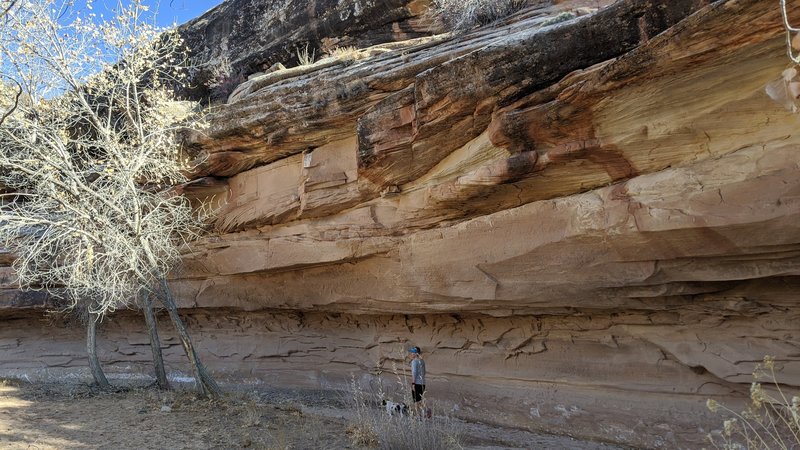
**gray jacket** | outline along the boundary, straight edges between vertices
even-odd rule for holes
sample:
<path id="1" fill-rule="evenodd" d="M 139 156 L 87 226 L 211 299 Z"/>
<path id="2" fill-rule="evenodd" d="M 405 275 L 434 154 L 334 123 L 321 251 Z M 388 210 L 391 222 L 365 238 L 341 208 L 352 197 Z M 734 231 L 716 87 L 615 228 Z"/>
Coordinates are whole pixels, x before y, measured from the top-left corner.
<path id="1" fill-rule="evenodd" d="M 424 360 L 416 358 L 411 362 L 412 379 L 414 384 L 425 385 L 425 373 L 426 373 Z"/>

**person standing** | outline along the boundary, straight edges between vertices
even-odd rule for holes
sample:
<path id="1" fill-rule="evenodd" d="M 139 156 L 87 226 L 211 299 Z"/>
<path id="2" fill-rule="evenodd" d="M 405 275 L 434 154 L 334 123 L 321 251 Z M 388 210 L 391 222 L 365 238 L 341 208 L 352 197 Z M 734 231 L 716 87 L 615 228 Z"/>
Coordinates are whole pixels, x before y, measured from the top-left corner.
<path id="1" fill-rule="evenodd" d="M 412 396 L 414 403 L 415 409 L 419 414 L 421 405 L 422 411 L 425 412 L 425 404 L 423 398 L 426 386 L 425 378 L 426 372 L 425 362 L 421 355 L 421 350 L 417 345 L 408 350 L 412 357 L 411 365 Z"/>

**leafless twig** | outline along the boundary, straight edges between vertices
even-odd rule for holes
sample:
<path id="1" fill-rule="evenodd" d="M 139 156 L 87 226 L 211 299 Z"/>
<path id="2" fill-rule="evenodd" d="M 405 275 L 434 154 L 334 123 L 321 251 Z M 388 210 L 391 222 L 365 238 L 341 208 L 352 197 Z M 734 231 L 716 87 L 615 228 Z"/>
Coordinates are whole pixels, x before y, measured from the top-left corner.
<path id="1" fill-rule="evenodd" d="M 792 43 L 792 34 L 800 32 L 800 28 L 793 27 L 789 21 L 786 0 L 780 0 L 780 6 L 783 20 L 783 24 L 785 29 L 787 50 L 788 57 L 796 64 L 800 64 L 800 55 L 795 55 Z"/>

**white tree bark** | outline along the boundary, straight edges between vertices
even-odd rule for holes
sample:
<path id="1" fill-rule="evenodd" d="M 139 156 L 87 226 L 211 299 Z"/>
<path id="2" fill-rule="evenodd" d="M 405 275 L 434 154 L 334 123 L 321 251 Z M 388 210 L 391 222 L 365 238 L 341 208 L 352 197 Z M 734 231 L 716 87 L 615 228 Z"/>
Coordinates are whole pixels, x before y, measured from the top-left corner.
<path id="1" fill-rule="evenodd" d="M 153 357 L 154 367 L 157 384 L 161 389 L 168 390 L 170 387 L 166 374 L 161 347 L 160 339 L 158 334 L 157 323 L 149 293 L 144 293 L 142 299 L 142 308 L 145 318 L 146 325 L 148 330 Z"/>
<path id="2" fill-rule="evenodd" d="M 96 335 L 97 323 L 99 319 L 99 315 L 90 313 L 86 322 L 87 338 L 86 343 L 90 369 L 95 382 L 101 390 L 110 390 L 111 386 L 104 374 L 97 355 L 96 344 Z"/>

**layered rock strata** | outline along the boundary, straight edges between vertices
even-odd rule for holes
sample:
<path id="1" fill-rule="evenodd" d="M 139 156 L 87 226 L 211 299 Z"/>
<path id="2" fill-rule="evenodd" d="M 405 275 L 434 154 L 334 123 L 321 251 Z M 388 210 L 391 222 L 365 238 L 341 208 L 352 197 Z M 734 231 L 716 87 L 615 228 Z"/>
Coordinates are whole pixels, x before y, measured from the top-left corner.
<path id="1" fill-rule="evenodd" d="M 207 96 L 208 83 L 233 83 L 242 81 L 255 74 L 262 73 L 279 64 L 290 67 L 300 64 L 302 58 L 317 59 L 339 48 L 363 48 L 371 45 L 426 36 L 442 28 L 424 14 L 430 4 L 429 0 L 392 0 L 376 2 L 371 0 L 336 1 L 332 0 L 280 0 L 229 0 L 179 28 L 197 68 L 192 77 L 197 85 L 188 87 L 189 92 L 198 97 Z"/>
<path id="2" fill-rule="evenodd" d="M 756 0 L 686 1 L 619 1 L 595 10 L 581 1 L 535 4 L 502 22 L 458 37 L 437 35 L 370 47 L 350 56 L 324 60 L 310 66 L 252 76 L 214 113 L 209 131 L 187 137 L 199 163 L 195 181 L 184 187 L 188 195 L 218 203 L 217 233 L 190 248 L 172 283 L 211 368 L 219 373 L 289 385 L 343 388 L 353 375 L 364 382 L 393 381 L 405 347 L 414 343 L 427 351 L 431 398 L 464 417 L 650 447 L 696 447 L 721 420 L 704 409 L 707 397 L 735 402 L 746 397 L 754 365 L 767 354 L 779 361 L 778 381 L 791 391 L 800 388 L 800 307 L 796 294 L 800 278 L 800 182 L 798 117 L 767 96 L 764 88 L 788 66 L 778 5 Z M 31 355 L 42 354 L 41 369 L 83 367 L 78 333 L 59 328 L 46 336 L 27 306 L 39 304 L 36 297 L 17 298 L 8 290 L 0 370 L 32 370 Z M 107 325 L 105 359 L 114 365 L 143 364 L 149 350 L 137 319 L 123 315 Z M 177 345 L 167 355 L 178 361 Z"/>

